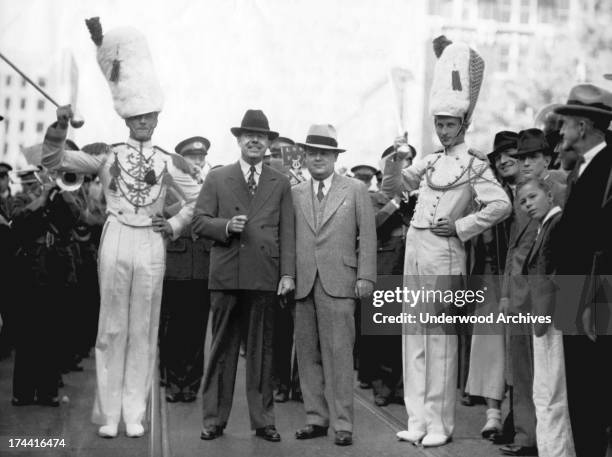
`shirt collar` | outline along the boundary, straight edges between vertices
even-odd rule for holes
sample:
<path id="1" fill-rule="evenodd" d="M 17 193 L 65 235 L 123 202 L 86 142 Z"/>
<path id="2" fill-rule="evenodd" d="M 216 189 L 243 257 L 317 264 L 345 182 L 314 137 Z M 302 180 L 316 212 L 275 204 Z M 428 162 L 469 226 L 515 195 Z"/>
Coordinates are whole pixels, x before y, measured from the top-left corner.
<path id="1" fill-rule="evenodd" d="M 582 163 L 579 172 L 580 173 L 584 170 L 597 154 L 606 147 L 606 143 L 605 141 L 596 145 L 592 148 L 585 152 L 583 156 L 584 160 L 583 165 Z"/>
<path id="2" fill-rule="evenodd" d="M 243 175 L 247 177 L 250 172 L 250 170 L 251 164 L 250 164 L 243 160 L 242 156 L 239 160 L 239 162 Z M 263 161 L 260 161 L 260 162 L 254 165 L 255 169 L 255 173 L 258 175 L 261 175 Z"/>
<path id="3" fill-rule="evenodd" d="M 551 208 L 544 218 L 540 226 L 541 227 L 543 227 L 549 219 L 550 219 L 556 214 L 561 212 L 562 210 L 560 206 L 553 206 L 555 207 Z"/>
<path id="4" fill-rule="evenodd" d="M 332 174 L 323 180 L 322 181 L 324 185 L 324 191 L 327 192 L 331 187 L 332 181 L 335 173 L 332 173 Z M 318 183 L 321 181 L 314 179 L 316 178 L 312 178 L 312 186 L 315 192 L 319 191 L 318 190 Z"/>
<path id="5" fill-rule="evenodd" d="M 141 142 L 133 139 L 132 138 L 128 138 L 127 144 L 128 144 L 136 149 L 140 149 L 141 144 L 143 148 L 152 148 L 152 143 L 150 140 L 145 142 Z"/>

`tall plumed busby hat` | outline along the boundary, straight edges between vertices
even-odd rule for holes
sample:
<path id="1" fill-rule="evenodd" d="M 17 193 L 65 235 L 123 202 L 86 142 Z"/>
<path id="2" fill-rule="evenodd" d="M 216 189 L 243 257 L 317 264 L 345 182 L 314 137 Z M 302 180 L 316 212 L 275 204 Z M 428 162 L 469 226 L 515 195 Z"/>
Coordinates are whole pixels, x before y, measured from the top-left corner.
<path id="1" fill-rule="evenodd" d="M 97 47 L 97 61 L 109 85 L 116 111 L 123 119 L 152 112 L 162 111 L 164 98 L 155 70 L 145 35 L 131 27 L 124 27 L 116 28 L 104 33 L 98 17 L 85 20 L 93 41 Z"/>
<path id="2" fill-rule="evenodd" d="M 485 63 L 481 56 L 474 50 L 464 43 L 454 43 L 442 35 L 433 41 L 434 52 L 438 58 L 435 65 L 430 97 L 430 115 L 442 115 L 462 118 L 465 125 L 469 124 L 478 98 L 484 75 Z"/>

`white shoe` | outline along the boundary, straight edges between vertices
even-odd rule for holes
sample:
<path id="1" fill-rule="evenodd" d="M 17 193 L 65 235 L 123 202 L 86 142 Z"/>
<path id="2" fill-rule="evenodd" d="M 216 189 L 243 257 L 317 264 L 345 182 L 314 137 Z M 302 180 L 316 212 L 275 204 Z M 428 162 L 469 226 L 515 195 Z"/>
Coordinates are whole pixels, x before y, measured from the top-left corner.
<path id="1" fill-rule="evenodd" d="M 142 437 L 144 434 L 144 427 L 139 423 L 136 423 L 132 424 L 126 424 L 126 435 L 133 438 Z"/>
<path id="2" fill-rule="evenodd" d="M 109 424 L 104 425 L 99 428 L 98 433 L 99 436 L 105 438 L 114 438 L 117 436 L 118 432 L 118 424 L 113 423 L 109 423 Z"/>
<path id="3" fill-rule="evenodd" d="M 422 440 L 423 447 L 432 447 L 441 446 L 446 444 L 452 439 L 448 436 L 443 434 L 433 433 L 428 433 Z"/>
<path id="4" fill-rule="evenodd" d="M 423 431 L 415 430 L 404 430 L 406 431 L 401 431 L 396 434 L 397 438 L 401 441 L 405 441 L 410 442 L 416 444 L 427 434 Z"/>

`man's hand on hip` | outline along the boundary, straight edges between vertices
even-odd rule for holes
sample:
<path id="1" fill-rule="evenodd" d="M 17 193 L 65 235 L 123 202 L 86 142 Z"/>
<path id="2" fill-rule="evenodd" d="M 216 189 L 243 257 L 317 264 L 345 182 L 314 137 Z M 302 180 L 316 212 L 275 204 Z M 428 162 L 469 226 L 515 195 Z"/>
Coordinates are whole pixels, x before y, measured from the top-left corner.
<path id="1" fill-rule="evenodd" d="M 438 236 L 442 236 L 447 237 L 456 236 L 456 230 L 454 221 L 448 218 L 439 218 L 435 223 L 431 225 L 431 231 Z"/>

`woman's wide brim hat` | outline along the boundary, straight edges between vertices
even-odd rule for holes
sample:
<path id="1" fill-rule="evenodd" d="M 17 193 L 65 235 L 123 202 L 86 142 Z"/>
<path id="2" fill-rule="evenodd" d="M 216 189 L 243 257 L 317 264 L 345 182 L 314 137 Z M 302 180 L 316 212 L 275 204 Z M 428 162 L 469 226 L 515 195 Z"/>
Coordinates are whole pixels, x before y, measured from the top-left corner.
<path id="1" fill-rule="evenodd" d="M 232 134 L 237 137 L 241 135 L 244 132 L 253 132 L 266 134 L 271 142 L 272 141 L 279 137 L 279 133 L 274 131 L 270 130 L 268 120 L 265 114 L 260 110 L 248 109 L 244 115 L 240 127 L 234 127 L 230 129 Z"/>
<path id="2" fill-rule="evenodd" d="M 338 152 L 345 152 L 345 149 L 338 148 L 337 134 L 335 128 L 330 124 L 314 124 L 309 129 L 305 142 L 301 143 L 299 142 L 295 143 L 306 149 L 317 149 L 328 150 Z"/>

